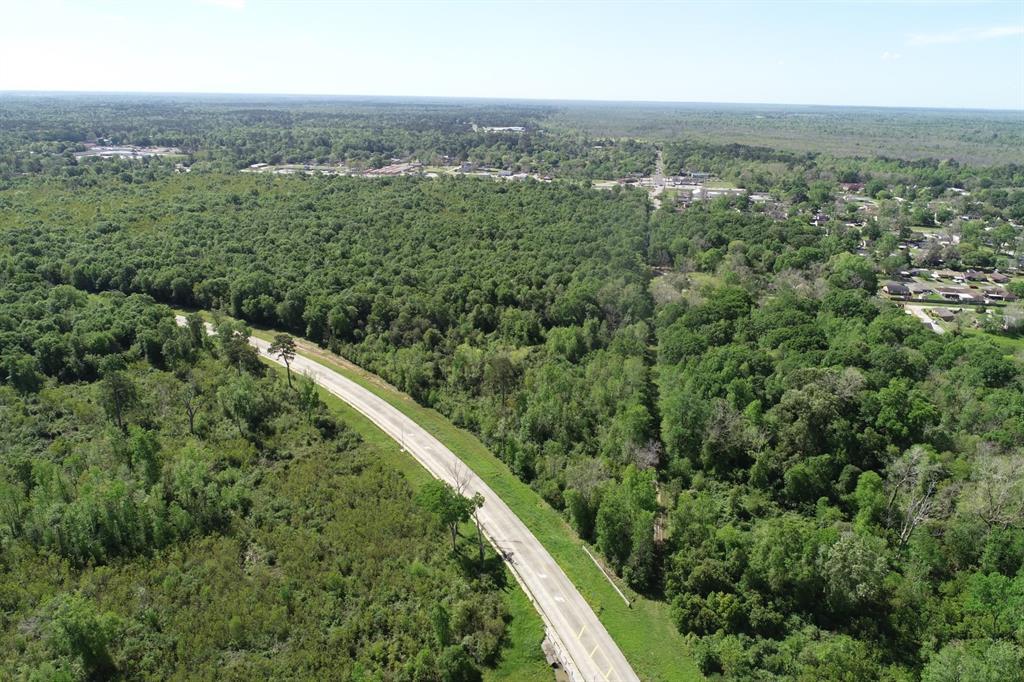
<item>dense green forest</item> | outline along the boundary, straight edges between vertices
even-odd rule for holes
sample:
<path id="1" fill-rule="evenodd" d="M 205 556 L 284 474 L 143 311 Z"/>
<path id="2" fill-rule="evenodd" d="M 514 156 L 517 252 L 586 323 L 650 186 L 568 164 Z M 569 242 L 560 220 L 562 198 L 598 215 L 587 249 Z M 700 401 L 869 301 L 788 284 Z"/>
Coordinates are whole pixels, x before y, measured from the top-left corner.
<path id="1" fill-rule="evenodd" d="M 0 259 L 5 309 L 0 316 L 0 374 L 12 423 L 3 449 L 6 628 L 12 664 L 25 671 L 172 668 L 185 675 L 221 655 L 244 671 L 273 674 L 283 662 L 260 657 L 276 646 L 305 661 L 325 640 L 348 655 L 318 660 L 319 670 L 408 680 L 447 665 L 452 680 L 495 662 L 504 627 L 496 577 L 453 563 L 441 529 L 411 503 L 403 480 L 367 458 L 350 432 L 223 341 L 211 344 L 174 327 L 161 303 L 211 310 L 307 338 L 338 352 L 474 432 L 590 542 L 631 589 L 667 602 L 703 673 L 745 680 L 1021 680 L 1024 667 L 1024 366 L 1006 330 L 935 333 L 877 293 L 881 279 L 910 265 L 898 244 L 914 227 L 956 224 L 958 240 L 938 255 L 943 262 L 1016 270 L 1024 194 L 1021 165 L 977 166 L 945 161 L 847 157 L 700 141 L 661 144 L 667 173 L 698 169 L 770 196 L 784 211 L 741 197 L 653 210 L 644 190 L 595 190 L 578 181 L 505 183 L 482 179 L 284 177 L 227 172 L 251 159 L 222 146 L 196 153 L 190 173 L 160 161 L 53 162 L 26 173 L 17 146 L 47 128 L 23 111 L 0 193 Z M 180 596 L 201 554 L 250 555 L 257 566 L 232 565 L 247 581 L 224 577 L 263 618 Z M 154 601 L 182 599 L 182 620 L 224 608 L 227 619 L 206 621 L 184 650 L 157 635 L 182 626 L 116 610 L 133 580 L 150 586 Z M 172 110 L 167 125 L 126 116 L 125 140 L 181 145 L 189 116 Z M 840 183 L 861 183 L 878 216 L 862 219 L 854 202 L 845 217 L 810 218 L 839 209 Z M 269 118 L 263 124 L 286 153 L 307 154 L 313 137 Z M 283 557 L 294 526 L 318 563 L 279 570 L 267 557 Z M 194 426 L 168 396 L 196 390 L 209 397 Z M 238 113 L 196 108 L 204 136 Z M 514 108 L 473 118 L 485 125 L 522 125 Z M 104 646 L 73 636 L 82 611 Z M 395 538 L 385 556 L 353 536 Z M 24 571 L 44 577 L 27 595 L 13 577 Z M 372 515 L 357 499 L 380 495 L 385 514 Z M 339 574 L 325 585 L 307 578 L 318 570 Z M 537 106 L 527 128 L 556 113 Z M 393 599 L 403 606 L 361 624 Z M 419 583 L 398 569 L 414 559 Z M 557 143 L 543 152 L 573 162 Z M 147 125 L 170 136 L 140 137 Z M 118 386 L 132 386 L 122 410 Z M 206 598 L 235 600 L 211 589 Z"/>
<path id="2" fill-rule="evenodd" d="M 327 412 L 310 380 L 297 379 L 294 389 L 265 369 L 236 327 L 223 325 L 212 343 L 197 320 L 178 328 L 168 309 L 144 295 L 110 292 L 94 297 L 65 285 L 50 286 L 25 267 L 32 261 L 3 257 L 0 313 L 5 383 L 0 389 L 0 549 L 0 668 L 5 679 L 46 680 L 105 679 L 233 679 L 474 680 L 499 661 L 508 621 L 500 564 L 477 565 L 475 545 L 453 558 L 446 532 L 414 500 L 407 479 L 366 452 L 357 436 Z"/>
<path id="3" fill-rule="evenodd" d="M 886 156 L 904 159 L 953 159 L 959 162 L 981 165 L 1021 162 L 1024 140 L 1019 111 L 817 106 L 804 105 L 685 103 L 581 103 L 559 108 L 548 117 L 548 124 L 554 129 L 581 130 L 596 136 L 654 139 L 667 142 L 684 138 L 705 143 L 759 146 L 792 152 L 867 158 Z"/>

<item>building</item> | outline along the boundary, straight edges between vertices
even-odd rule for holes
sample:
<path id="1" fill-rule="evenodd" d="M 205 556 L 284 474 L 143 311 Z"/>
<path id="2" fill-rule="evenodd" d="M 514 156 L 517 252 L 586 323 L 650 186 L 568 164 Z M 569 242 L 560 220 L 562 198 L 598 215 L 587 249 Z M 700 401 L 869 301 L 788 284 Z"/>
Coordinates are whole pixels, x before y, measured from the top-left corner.
<path id="1" fill-rule="evenodd" d="M 990 275 L 989 279 L 993 282 L 999 284 L 1005 284 L 1010 281 L 1010 277 L 1004 274 L 997 272 L 995 272 Z"/>
<path id="2" fill-rule="evenodd" d="M 964 281 L 965 277 L 963 273 L 956 271 L 946 269 L 944 270 L 936 270 L 931 273 L 933 279 L 941 281 L 943 279 L 952 279 L 960 282 Z"/>
<path id="3" fill-rule="evenodd" d="M 945 322 L 952 322 L 955 318 L 955 314 L 949 309 L 942 307 L 930 308 L 930 315 Z"/>
<path id="4" fill-rule="evenodd" d="M 924 297 L 935 292 L 931 284 L 916 282 L 912 282 L 905 285 L 912 295 L 919 297 Z"/>
<path id="5" fill-rule="evenodd" d="M 1011 302 L 1017 300 L 1016 296 L 1006 290 L 999 287 L 989 287 L 984 290 L 984 294 L 987 299 L 994 301 L 1000 301 Z"/>
<path id="6" fill-rule="evenodd" d="M 907 286 L 899 282 L 889 281 L 883 287 L 883 291 L 890 296 L 897 297 L 901 297 L 905 298 L 910 296 L 911 291 Z"/>
<path id="7" fill-rule="evenodd" d="M 957 301 L 967 303 L 978 303 L 984 301 L 977 293 L 973 292 L 969 289 L 961 287 L 937 287 L 936 291 L 944 300 Z"/>

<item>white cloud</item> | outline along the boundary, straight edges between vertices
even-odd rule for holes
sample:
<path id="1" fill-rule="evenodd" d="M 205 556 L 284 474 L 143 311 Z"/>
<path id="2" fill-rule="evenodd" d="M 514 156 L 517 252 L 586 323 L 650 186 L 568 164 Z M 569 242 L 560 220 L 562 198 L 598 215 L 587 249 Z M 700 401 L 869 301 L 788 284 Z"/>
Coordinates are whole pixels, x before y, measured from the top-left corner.
<path id="1" fill-rule="evenodd" d="M 1005 37 L 1020 36 L 1024 35 L 1024 25 L 995 26 L 987 29 L 962 29 L 946 33 L 911 34 L 908 38 L 907 44 L 916 47 L 943 44 L 950 44 L 981 41 Z"/>
<path id="2" fill-rule="evenodd" d="M 880 56 L 881 61 L 893 61 L 897 60 L 902 59 L 903 55 L 897 52 L 884 51 Z"/>
<path id="3" fill-rule="evenodd" d="M 243 10 L 246 5 L 246 0 L 195 0 L 201 4 L 210 5 L 235 10 Z"/>

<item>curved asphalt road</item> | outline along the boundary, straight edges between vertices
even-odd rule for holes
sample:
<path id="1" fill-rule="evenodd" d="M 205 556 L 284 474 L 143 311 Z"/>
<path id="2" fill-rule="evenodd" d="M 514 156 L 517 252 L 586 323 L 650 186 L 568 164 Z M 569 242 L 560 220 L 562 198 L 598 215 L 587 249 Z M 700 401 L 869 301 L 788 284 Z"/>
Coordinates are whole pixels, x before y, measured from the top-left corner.
<path id="1" fill-rule="evenodd" d="M 491 543 L 502 553 L 545 622 L 549 636 L 571 660 L 564 661 L 571 679 L 589 682 L 639 682 L 637 675 L 587 603 L 544 547 L 501 499 L 450 450 L 411 419 L 373 393 L 336 372 L 304 356 L 297 355 L 291 363 L 292 371 L 309 376 L 318 384 L 360 412 L 400 444 L 435 477 L 457 487 L 460 482 L 466 495 L 481 493 L 485 501 L 479 515 L 483 530 Z M 281 364 L 279 359 L 268 355 L 269 342 L 251 336 L 249 342 L 258 349 L 261 355 Z M 177 315 L 177 323 L 184 324 L 185 318 Z"/>

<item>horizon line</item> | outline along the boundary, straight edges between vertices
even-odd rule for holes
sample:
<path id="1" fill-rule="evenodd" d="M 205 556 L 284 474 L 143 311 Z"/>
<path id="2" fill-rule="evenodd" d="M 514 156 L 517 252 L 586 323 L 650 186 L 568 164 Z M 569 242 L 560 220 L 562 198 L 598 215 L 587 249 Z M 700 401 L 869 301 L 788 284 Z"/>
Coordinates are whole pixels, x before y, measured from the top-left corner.
<path id="1" fill-rule="evenodd" d="M 325 98 L 373 100 L 461 100 L 491 102 L 512 102 L 566 104 L 673 105 L 698 105 L 707 106 L 722 105 L 748 107 L 777 107 L 874 109 L 977 112 L 1024 113 L 1024 108 L 974 107 L 873 104 L 830 104 L 816 103 L 687 100 L 608 99 L 516 97 L 512 96 L 410 95 L 301 93 L 258 92 L 190 91 L 110 90 L 44 90 L 0 89 L 0 97 L 12 95 L 47 95 L 51 96 L 70 95 L 127 95 L 165 97 L 186 97 L 190 96 L 219 97 L 262 97 L 286 99 Z"/>

